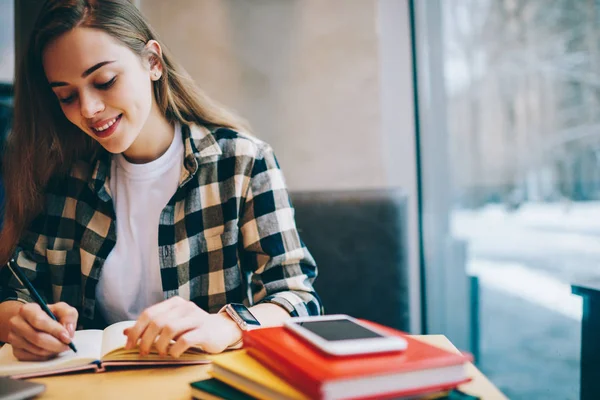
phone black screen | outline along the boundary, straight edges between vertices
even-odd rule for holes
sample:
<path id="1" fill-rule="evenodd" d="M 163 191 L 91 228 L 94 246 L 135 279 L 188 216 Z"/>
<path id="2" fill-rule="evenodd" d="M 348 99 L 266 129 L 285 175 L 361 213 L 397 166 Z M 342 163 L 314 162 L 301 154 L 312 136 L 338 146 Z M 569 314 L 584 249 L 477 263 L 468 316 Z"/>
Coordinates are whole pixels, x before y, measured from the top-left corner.
<path id="1" fill-rule="evenodd" d="M 383 336 L 343 318 L 339 320 L 315 321 L 298 322 L 297 324 L 328 341 L 333 341 L 359 339 L 378 338 Z"/>

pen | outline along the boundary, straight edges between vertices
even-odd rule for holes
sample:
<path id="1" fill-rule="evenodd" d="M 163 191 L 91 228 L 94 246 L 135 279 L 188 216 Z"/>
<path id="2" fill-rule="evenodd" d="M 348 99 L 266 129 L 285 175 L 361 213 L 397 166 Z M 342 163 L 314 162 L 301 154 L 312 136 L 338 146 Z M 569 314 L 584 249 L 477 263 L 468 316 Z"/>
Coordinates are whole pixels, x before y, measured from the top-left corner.
<path id="1" fill-rule="evenodd" d="M 8 264 L 9 268 L 17 279 L 29 292 L 35 301 L 53 320 L 59 322 L 55 316 L 48 307 L 44 300 L 42 298 L 17 264 L 11 259 Z M 67 345 L 75 352 L 78 352 L 75 346 L 72 342 Z"/>

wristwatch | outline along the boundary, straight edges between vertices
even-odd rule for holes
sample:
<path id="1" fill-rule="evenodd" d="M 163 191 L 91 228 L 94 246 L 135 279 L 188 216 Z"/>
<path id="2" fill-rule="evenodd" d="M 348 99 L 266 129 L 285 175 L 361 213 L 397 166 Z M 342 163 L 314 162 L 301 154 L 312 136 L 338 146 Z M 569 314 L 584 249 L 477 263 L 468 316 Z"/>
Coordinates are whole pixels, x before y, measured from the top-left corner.
<path id="1" fill-rule="evenodd" d="M 260 328 L 261 324 L 260 323 L 247 307 L 242 304 L 238 303 L 230 303 L 222 307 L 219 313 L 226 312 L 231 319 L 237 324 L 242 331 L 247 331 L 255 329 Z M 242 347 L 243 343 L 241 338 L 237 342 L 229 346 L 228 345 L 228 349 L 237 349 Z"/>

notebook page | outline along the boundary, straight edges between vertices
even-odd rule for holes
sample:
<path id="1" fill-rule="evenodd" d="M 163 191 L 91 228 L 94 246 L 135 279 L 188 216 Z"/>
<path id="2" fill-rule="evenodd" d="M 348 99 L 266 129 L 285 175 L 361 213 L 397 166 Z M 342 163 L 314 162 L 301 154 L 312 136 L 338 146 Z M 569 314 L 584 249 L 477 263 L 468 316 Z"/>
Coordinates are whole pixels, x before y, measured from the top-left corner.
<path id="1" fill-rule="evenodd" d="M 102 340 L 102 331 L 98 330 L 86 330 L 82 331 L 76 331 L 73 341 L 78 351 L 77 354 L 70 349 L 60 354 L 56 358 L 46 361 L 19 361 L 15 358 L 10 344 L 5 344 L 0 350 L 0 376 L 6 376 L 29 373 L 33 373 L 49 371 L 88 364 L 92 362 L 100 359 L 100 351 Z"/>
<path id="2" fill-rule="evenodd" d="M 106 328 L 105 329 L 103 334 L 101 350 L 101 357 L 103 357 L 107 354 L 117 349 L 119 349 L 125 346 L 127 338 L 123 333 L 124 329 L 134 326 L 136 321 L 123 321 L 111 325 Z"/>

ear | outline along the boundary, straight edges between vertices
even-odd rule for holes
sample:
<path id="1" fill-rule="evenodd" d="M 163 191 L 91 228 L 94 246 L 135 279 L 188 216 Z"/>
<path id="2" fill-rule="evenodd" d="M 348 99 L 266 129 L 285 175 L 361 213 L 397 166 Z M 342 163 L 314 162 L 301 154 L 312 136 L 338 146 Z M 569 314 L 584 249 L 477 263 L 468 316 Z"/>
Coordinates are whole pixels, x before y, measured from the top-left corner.
<path id="1" fill-rule="evenodd" d="M 162 54 L 162 50 L 160 44 L 155 40 L 149 40 L 145 46 L 146 61 L 149 67 L 150 77 L 151 81 L 156 81 L 160 79 L 163 73 Z"/>

